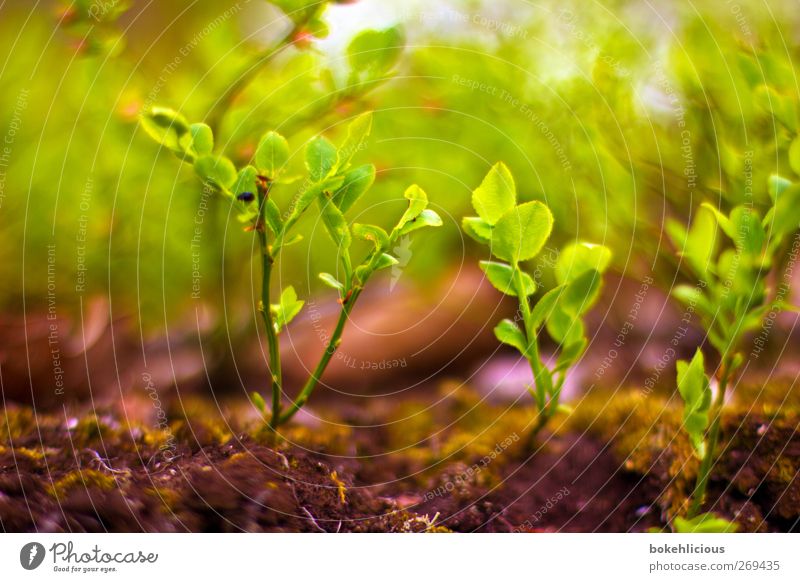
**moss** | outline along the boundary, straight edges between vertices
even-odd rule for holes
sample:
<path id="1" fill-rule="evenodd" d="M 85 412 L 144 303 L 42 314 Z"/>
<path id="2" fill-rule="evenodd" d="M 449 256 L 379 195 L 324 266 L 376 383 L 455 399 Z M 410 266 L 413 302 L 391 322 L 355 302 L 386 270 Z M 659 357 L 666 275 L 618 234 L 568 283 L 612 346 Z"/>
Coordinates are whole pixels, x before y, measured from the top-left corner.
<path id="1" fill-rule="evenodd" d="M 117 484 L 117 480 L 113 477 L 92 469 L 79 469 L 66 475 L 50 485 L 48 492 L 51 496 L 57 499 L 61 499 L 65 497 L 72 491 L 76 489 L 82 489 L 97 488 L 103 490 L 110 490 L 115 488 Z"/>
<path id="2" fill-rule="evenodd" d="M 0 440 L 9 443 L 27 436 L 36 426 L 36 417 L 30 408 L 9 406 L 4 409 L 4 413 L 0 417 Z"/>
<path id="3" fill-rule="evenodd" d="M 76 425 L 72 430 L 72 440 L 77 445 L 83 447 L 105 441 L 114 441 L 119 440 L 117 427 L 110 422 L 93 414 L 80 418 Z"/>

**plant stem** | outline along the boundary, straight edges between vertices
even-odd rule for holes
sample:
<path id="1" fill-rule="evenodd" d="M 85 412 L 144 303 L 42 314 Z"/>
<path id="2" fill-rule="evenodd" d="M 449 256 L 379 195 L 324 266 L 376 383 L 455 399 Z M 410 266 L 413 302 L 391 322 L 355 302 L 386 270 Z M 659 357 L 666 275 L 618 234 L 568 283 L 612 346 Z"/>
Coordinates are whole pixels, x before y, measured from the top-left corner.
<path id="1" fill-rule="evenodd" d="M 514 264 L 514 284 L 517 294 L 524 324 L 527 349 L 525 356 L 528 361 L 532 371 L 535 388 L 542 380 L 543 369 L 539 356 L 536 332 L 532 325 L 530 304 L 525 290 L 521 272 L 517 264 Z M 537 400 L 537 408 L 539 413 L 537 421 L 529 434 L 528 441 L 528 448 L 532 449 L 537 436 L 549 419 L 546 402 L 541 405 Z"/>
<path id="2" fill-rule="evenodd" d="M 285 423 L 293 417 L 307 401 L 316 387 L 324 373 L 332 357 L 341 343 L 341 338 L 345 325 L 361 291 L 359 288 L 353 288 L 349 296 L 345 295 L 342 308 L 334 331 L 313 373 L 309 378 L 299 394 L 287 411 L 280 418 L 279 423 Z"/>
<path id="3" fill-rule="evenodd" d="M 721 369 L 719 387 L 713 406 L 713 419 L 708 438 L 706 451 L 699 469 L 695 489 L 687 516 L 690 519 L 698 515 L 701 509 L 714 461 L 714 453 L 720 434 L 722 408 L 724 404 L 725 394 L 731 371 L 730 355 L 726 354 L 723 358 Z"/>
<path id="4" fill-rule="evenodd" d="M 269 352 L 269 365 L 271 377 L 272 404 L 269 425 L 270 432 L 275 436 L 280 422 L 282 387 L 282 370 L 280 358 L 280 347 L 279 340 L 271 310 L 270 292 L 271 274 L 274 262 L 274 258 L 269 247 L 265 225 L 264 214 L 272 183 L 267 181 L 267 185 L 258 185 L 258 193 L 259 213 L 256 228 L 260 243 L 260 250 L 262 257 L 261 311 L 267 339 Z"/>

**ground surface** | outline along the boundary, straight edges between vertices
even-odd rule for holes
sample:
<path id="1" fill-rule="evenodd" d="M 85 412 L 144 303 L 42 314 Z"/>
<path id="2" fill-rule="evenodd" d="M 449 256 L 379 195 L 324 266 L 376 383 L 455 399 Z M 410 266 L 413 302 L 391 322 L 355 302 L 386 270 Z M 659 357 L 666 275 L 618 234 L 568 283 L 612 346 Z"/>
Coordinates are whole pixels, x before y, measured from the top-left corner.
<path id="1" fill-rule="evenodd" d="M 684 502 L 697 464 L 676 428 L 681 416 L 668 399 L 634 392 L 588 395 L 568 420 L 559 418 L 532 450 L 526 447 L 525 430 L 532 411 L 524 406 L 490 406 L 463 386 L 445 385 L 428 397 L 390 403 L 377 399 L 365 409 L 337 410 L 337 417 L 304 418 L 286 431 L 285 440 L 275 448 L 246 404 L 215 407 L 201 401 L 185 401 L 168 409 L 168 423 L 157 429 L 135 405 L 89 412 L 85 409 L 38 414 L 27 408 L 8 406 L 0 419 L 0 527 L 5 531 L 431 531 L 641 531 L 664 526 Z M 780 414 L 770 407 L 768 394 L 764 402 L 748 397 L 746 411 L 734 404 L 725 420 L 725 448 L 711 484 L 708 508 L 737 521 L 743 531 L 796 531 L 800 514 L 799 441 L 796 416 Z"/>

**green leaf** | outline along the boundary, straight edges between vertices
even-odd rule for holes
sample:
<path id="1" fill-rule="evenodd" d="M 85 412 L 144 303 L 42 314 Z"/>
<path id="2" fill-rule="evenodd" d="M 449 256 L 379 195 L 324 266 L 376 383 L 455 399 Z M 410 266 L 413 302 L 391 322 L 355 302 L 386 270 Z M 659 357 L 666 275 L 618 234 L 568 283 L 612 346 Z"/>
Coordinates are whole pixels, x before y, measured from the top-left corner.
<path id="1" fill-rule="evenodd" d="M 696 286 L 684 285 L 677 285 L 672 289 L 671 294 L 685 305 L 696 309 L 703 315 L 714 319 L 716 315 L 716 310 L 704 293 L 702 289 Z"/>
<path id="2" fill-rule="evenodd" d="M 491 250 L 494 255 L 513 264 L 530 259 L 537 255 L 550 235 L 553 223 L 553 217 L 547 206 L 540 202 L 536 201 L 522 204 L 513 208 L 504 214 L 494 227 L 492 234 L 492 245 Z"/>
<path id="3" fill-rule="evenodd" d="M 690 438 L 701 459 L 705 454 L 704 434 L 709 424 L 709 412 L 712 396 L 708 380 L 705 374 L 703 353 L 698 349 L 690 363 L 681 360 L 677 362 L 677 372 L 678 390 L 684 402 L 683 426 Z"/>
<path id="4" fill-rule="evenodd" d="M 586 272 L 592 270 L 602 273 L 606 270 L 611 258 L 611 250 L 605 246 L 581 242 L 569 245 L 561 252 L 557 260 L 555 269 L 556 279 L 560 284 L 567 283 L 574 280 Z"/>
<path id="5" fill-rule="evenodd" d="M 796 174 L 800 175 L 800 137 L 795 137 L 790 146 L 788 152 L 789 162 L 792 169 Z"/>
<path id="6" fill-rule="evenodd" d="M 488 245 L 491 244 L 492 226 L 479 217 L 464 217 L 462 221 L 462 228 L 472 239 L 480 243 Z"/>
<path id="7" fill-rule="evenodd" d="M 713 263 L 718 245 L 717 224 L 720 219 L 715 219 L 713 212 L 697 212 L 683 244 L 680 249 L 688 264 L 700 278 L 705 279 Z M 727 218 L 720 214 L 727 225 Z"/>
<path id="8" fill-rule="evenodd" d="M 330 173 L 336 168 L 338 161 L 338 153 L 336 148 L 330 141 L 321 136 L 314 139 L 306 146 L 305 155 L 305 162 L 311 178 L 312 182 L 320 182 L 329 176 Z"/>
<path id="9" fill-rule="evenodd" d="M 556 308 L 561 295 L 564 291 L 564 286 L 559 286 L 552 289 L 543 295 L 532 309 L 531 316 L 532 327 L 536 328 L 540 327 L 542 323 L 548 319 Z"/>
<path id="10" fill-rule="evenodd" d="M 414 184 L 405 191 L 404 196 L 409 202 L 408 207 L 395 228 L 400 230 L 409 222 L 417 218 L 428 205 L 428 201 L 427 194 L 418 185 Z"/>
<path id="11" fill-rule="evenodd" d="M 503 293 L 512 296 L 517 296 L 517 293 L 514 281 L 514 268 L 508 264 L 490 261 L 481 261 L 480 266 L 493 286 Z M 528 296 L 533 295 L 536 291 L 536 285 L 533 279 L 527 273 L 521 272 L 522 279 L 526 295 Z"/>
<path id="12" fill-rule="evenodd" d="M 402 31 L 397 27 L 393 27 L 383 30 L 366 30 L 355 36 L 348 46 L 347 51 L 348 61 L 352 70 L 359 76 L 363 73 L 367 74 L 369 78 L 374 78 L 386 73 L 394 66 L 402 52 L 404 41 Z"/>
<path id="13" fill-rule="evenodd" d="M 366 164 L 350 170 L 344 174 L 344 181 L 340 188 L 335 191 L 332 199 L 342 212 L 346 213 L 357 201 L 373 184 L 375 180 L 375 166 L 371 164 Z"/>
<path id="14" fill-rule="evenodd" d="M 377 264 L 376 262 L 375 270 L 379 270 L 400 264 L 399 263 L 398 259 L 391 255 L 386 253 L 382 253 L 378 259 Z"/>
<path id="15" fill-rule="evenodd" d="M 204 155 L 197 158 L 194 164 L 194 167 L 197 174 L 203 181 L 222 190 L 226 190 L 232 187 L 237 179 L 237 173 L 234 165 L 228 158 L 221 156 Z"/>
<path id="16" fill-rule="evenodd" d="M 386 248 L 389 243 L 389 235 L 380 227 L 374 225 L 354 224 L 352 228 L 353 235 L 362 240 L 372 242 L 378 250 Z"/>
<path id="17" fill-rule="evenodd" d="M 355 154 L 363 148 L 371 132 L 373 115 L 371 111 L 362 114 L 357 117 L 349 124 L 347 136 L 339 150 L 339 164 L 340 170 L 348 167 Z"/>
<path id="18" fill-rule="evenodd" d="M 305 302 L 299 299 L 292 285 L 285 288 L 280 297 L 280 303 L 271 305 L 271 309 L 274 319 L 276 329 L 276 333 L 280 333 L 281 330 L 292 321 L 301 310 Z"/>
<path id="19" fill-rule="evenodd" d="M 341 211 L 329 200 L 323 197 L 319 200 L 322 207 L 322 218 L 328 232 L 338 249 L 342 252 L 346 252 L 351 245 L 352 239 L 347 221 Z"/>
<path id="20" fill-rule="evenodd" d="M 267 410 L 267 406 L 262 396 L 257 392 L 252 392 L 250 396 L 251 396 L 251 400 L 258 410 L 263 414 L 265 414 Z"/>
<path id="21" fill-rule="evenodd" d="M 587 312 L 596 302 L 598 298 L 602 280 L 602 276 L 598 271 L 590 270 L 585 272 L 565 285 L 564 291 L 560 298 L 559 305 L 567 314 L 574 316 L 580 316 Z"/>
<path id="22" fill-rule="evenodd" d="M 761 254 L 766 236 L 761 220 L 754 210 L 743 206 L 738 206 L 731 211 L 730 219 L 736 234 L 734 241 L 740 252 L 748 254 L 752 256 L 757 256 Z"/>
<path id="23" fill-rule="evenodd" d="M 723 231 L 731 240 L 735 240 L 736 236 L 735 230 L 729 218 L 714 206 L 708 203 L 703 203 L 701 207 L 709 210 L 716 219 L 720 227 Z"/>
<path id="24" fill-rule="evenodd" d="M 344 178 L 340 176 L 334 176 L 317 183 L 313 184 L 302 190 L 293 202 L 292 210 L 286 223 L 294 223 L 310 205 L 313 201 L 326 192 L 331 192 L 341 187 Z"/>
<path id="25" fill-rule="evenodd" d="M 142 115 L 140 122 L 144 130 L 157 142 L 174 152 L 179 153 L 185 152 L 190 143 L 191 137 L 189 124 L 183 116 L 174 110 L 163 107 L 153 107 L 150 111 Z"/>
<path id="26" fill-rule="evenodd" d="M 773 174 L 768 179 L 768 191 L 773 204 L 777 202 L 781 194 L 788 188 L 792 186 L 792 182 L 786 178 Z"/>
<path id="27" fill-rule="evenodd" d="M 255 155 L 255 162 L 260 172 L 270 179 L 275 179 L 280 173 L 286 164 L 289 158 L 289 145 L 285 138 L 276 132 L 270 131 L 263 136 L 257 147 Z"/>
<path id="28" fill-rule="evenodd" d="M 328 286 L 337 290 L 342 291 L 344 290 L 344 284 L 339 281 L 332 275 L 324 272 L 319 274 L 319 279 Z"/>
<path id="29" fill-rule="evenodd" d="M 491 226 L 495 225 L 501 217 L 513 209 L 516 203 L 516 189 L 513 177 L 506 165 L 501 162 L 491 168 L 479 187 L 472 192 L 472 204 L 481 219 Z"/>
<path id="30" fill-rule="evenodd" d="M 400 234 L 404 235 L 425 227 L 437 227 L 442 226 L 443 222 L 440 216 L 434 211 L 430 209 L 425 209 L 415 218 L 405 224 L 400 230 Z"/>
<path id="31" fill-rule="evenodd" d="M 517 349 L 523 356 L 527 356 L 527 341 L 523 332 L 516 323 L 509 319 L 503 319 L 494 329 L 495 335 L 500 342 L 504 344 L 509 345 Z"/>
<path id="32" fill-rule="evenodd" d="M 255 193 L 257 192 L 257 170 L 252 166 L 246 166 L 240 170 L 233 186 L 232 191 L 235 196 L 245 193 L 252 193 L 255 201 L 256 199 Z"/>
<path id="33" fill-rule="evenodd" d="M 580 358 L 584 352 L 588 344 L 587 338 L 581 337 L 578 340 L 564 346 L 561 350 L 558 356 L 555 369 L 556 372 L 567 370 L 575 364 Z"/>
<path id="34" fill-rule="evenodd" d="M 572 314 L 568 313 L 557 304 L 550 312 L 546 322 L 546 328 L 552 339 L 562 346 L 568 346 L 580 341 L 584 336 L 585 330 L 583 322 Z"/>
<path id="35" fill-rule="evenodd" d="M 206 123 L 195 123 L 190 126 L 191 139 L 192 147 L 198 155 L 210 154 L 213 150 L 214 142 L 213 131 Z"/>
<path id="36" fill-rule="evenodd" d="M 785 236 L 797 230 L 800 219 L 800 184 L 782 189 L 776 193 L 776 202 L 766 215 L 761 225 L 769 229 L 770 235 L 770 245 L 773 247 L 779 245 Z"/>
<path id="37" fill-rule="evenodd" d="M 276 236 L 280 233 L 283 227 L 283 224 L 280 210 L 276 204 L 272 199 L 267 199 L 264 204 L 264 218 L 267 225 Z M 285 241 L 284 246 L 291 244 L 289 241 Z"/>
<path id="38" fill-rule="evenodd" d="M 737 524 L 718 517 L 711 513 L 703 513 L 691 519 L 687 519 L 680 517 L 675 517 L 673 524 L 676 533 L 735 533 L 739 527 Z"/>

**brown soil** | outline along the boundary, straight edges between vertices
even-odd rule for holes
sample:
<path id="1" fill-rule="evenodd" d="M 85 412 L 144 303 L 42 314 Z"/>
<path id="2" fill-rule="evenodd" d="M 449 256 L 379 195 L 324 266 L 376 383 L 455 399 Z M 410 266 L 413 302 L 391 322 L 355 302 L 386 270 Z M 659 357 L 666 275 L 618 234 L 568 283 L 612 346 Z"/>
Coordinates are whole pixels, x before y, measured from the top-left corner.
<path id="1" fill-rule="evenodd" d="M 523 407 L 502 408 L 486 404 L 469 391 L 445 386 L 430 399 L 390 403 L 378 399 L 367 409 L 355 409 L 315 426 L 292 425 L 278 449 L 270 447 L 261 424 L 248 419 L 249 406 L 240 404 L 212 410 L 207 403 L 181 403 L 181 414 L 170 410 L 168 428 L 157 430 L 117 409 L 96 413 L 35 415 L 29 408 L 7 407 L 0 418 L 0 529 L 9 532 L 32 531 L 257 531 L 330 532 L 471 531 L 494 532 L 527 531 L 628 532 L 663 526 L 680 508 L 696 468 L 687 458 L 685 445 L 669 427 L 675 413 L 654 395 L 644 405 L 633 395 L 619 397 L 600 416 L 601 395 L 586 400 L 565 426 L 558 418 L 555 434 L 544 435 L 537 451 L 526 453 L 522 436 L 531 411 Z M 710 487 L 709 508 L 738 522 L 745 531 L 797 531 L 800 489 L 796 466 L 800 451 L 796 419 L 734 415 L 726 420 L 726 449 Z M 617 431 L 628 422 L 638 430 Z"/>

